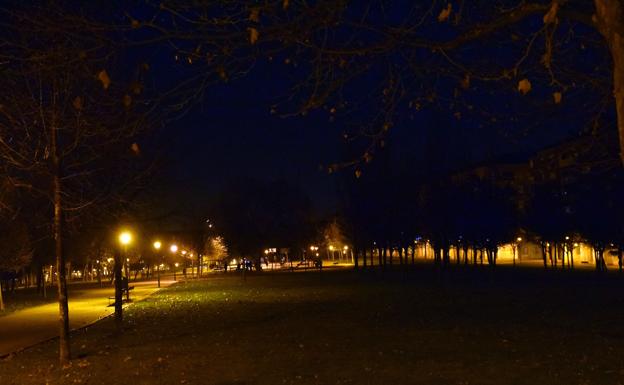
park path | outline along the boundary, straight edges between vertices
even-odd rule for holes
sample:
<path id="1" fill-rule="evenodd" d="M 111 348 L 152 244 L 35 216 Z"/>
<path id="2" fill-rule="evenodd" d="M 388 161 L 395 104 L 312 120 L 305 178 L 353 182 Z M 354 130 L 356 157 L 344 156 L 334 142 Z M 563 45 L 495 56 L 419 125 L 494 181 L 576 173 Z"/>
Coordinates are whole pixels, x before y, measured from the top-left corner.
<path id="1" fill-rule="evenodd" d="M 59 336 L 58 302 L 48 304 L 32 307 L 9 314 L 0 318 L 0 357 L 26 348 Z M 84 327 L 114 313 L 114 307 L 109 306 L 109 297 L 114 296 L 114 288 L 110 286 L 100 288 L 73 288 L 69 293 L 69 305 L 70 327 L 73 330 Z M 144 282 L 131 282 L 130 286 L 136 287 L 131 292 L 132 303 L 139 301 L 159 290 L 156 281 L 146 281 Z M 161 287 L 166 287 L 175 282 L 167 279 L 161 281 Z"/>

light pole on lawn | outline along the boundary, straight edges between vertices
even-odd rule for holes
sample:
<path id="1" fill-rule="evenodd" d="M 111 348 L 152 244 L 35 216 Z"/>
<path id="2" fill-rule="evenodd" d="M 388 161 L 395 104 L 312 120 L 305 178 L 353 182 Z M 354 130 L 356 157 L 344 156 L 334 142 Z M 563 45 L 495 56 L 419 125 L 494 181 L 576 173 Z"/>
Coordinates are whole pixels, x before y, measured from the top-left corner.
<path id="1" fill-rule="evenodd" d="M 160 255 L 160 249 L 162 245 L 163 244 L 159 241 L 154 241 L 153 246 L 156 251 L 157 273 L 157 287 L 159 288 L 161 287 L 160 274 L 160 263 L 159 259 Z"/>
<path id="2" fill-rule="evenodd" d="M 118 330 L 120 331 L 122 326 L 122 290 L 123 292 L 122 283 L 122 272 L 121 257 L 118 252 L 115 252 L 114 259 L 115 296 L 115 318 Z M 124 251 L 124 256 L 128 245 L 132 240 L 132 234 L 128 231 L 124 231 L 119 234 L 118 239 Z"/>
<path id="3" fill-rule="evenodd" d="M 186 279 L 186 258 L 187 252 L 186 250 L 182 250 L 181 252 L 182 258 L 182 270 L 185 281 Z"/>
<path id="4" fill-rule="evenodd" d="M 522 240 L 521 236 L 516 238 L 516 243 L 513 244 L 513 266 L 517 265 L 516 264 L 516 253 L 518 250 L 518 255 L 519 253 L 519 245 Z"/>
<path id="5" fill-rule="evenodd" d="M 128 245 L 132 242 L 132 235 L 129 231 L 125 231 L 119 234 L 119 240 L 122 245 L 124 253 L 124 257 L 126 258 L 125 263 L 125 274 L 126 282 L 128 285 L 129 281 L 129 269 L 128 265 L 129 261 L 129 258 L 127 258 L 127 249 Z M 127 286 L 126 289 L 126 299 L 129 300 L 129 291 Z"/>
<path id="6" fill-rule="evenodd" d="M 178 246 L 174 244 L 170 246 L 170 250 L 174 257 L 175 259 L 175 256 L 178 250 Z M 174 265 L 174 281 L 178 280 L 177 279 L 176 272 L 178 264 L 177 261 Z"/>

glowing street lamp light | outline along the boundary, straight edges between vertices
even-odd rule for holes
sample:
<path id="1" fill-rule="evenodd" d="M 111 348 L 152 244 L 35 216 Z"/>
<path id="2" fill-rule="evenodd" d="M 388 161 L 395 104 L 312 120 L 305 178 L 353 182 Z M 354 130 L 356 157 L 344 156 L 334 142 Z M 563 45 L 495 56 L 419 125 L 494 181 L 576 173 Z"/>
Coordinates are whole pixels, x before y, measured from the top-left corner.
<path id="1" fill-rule="evenodd" d="M 120 233 L 118 238 L 120 243 L 125 246 L 126 246 L 132 242 L 132 235 L 131 233 L 127 231 L 122 231 L 124 232 Z"/>
<path id="2" fill-rule="evenodd" d="M 120 243 L 123 247 L 124 253 L 126 255 L 125 272 L 125 284 L 127 289 L 129 273 L 129 268 L 128 266 L 129 258 L 127 258 L 127 248 L 129 244 L 133 241 L 133 236 L 129 231 L 125 230 L 119 234 L 118 239 Z M 119 259 L 116 256 L 115 261 L 115 270 L 116 288 L 116 292 L 121 293 L 123 289 L 121 273 L 121 268 Z M 118 313 L 121 321 L 121 297 L 117 298 L 117 293 L 116 294 L 116 313 Z M 129 290 L 126 290 L 126 300 L 129 300 Z"/>
<path id="3" fill-rule="evenodd" d="M 178 246 L 176 244 L 172 244 L 170 247 L 170 251 L 174 254 L 177 253 L 178 249 Z M 176 273 L 176 269 L 175 267 L 174 269 L 174 281 L 178 280 L 177 279 Z M 177 266 L 178 264 L 176 262 L 175 266 L 176 268 Z"/>
<path id="4" fill-rule="evenodd" d="M 342 252 L 343 258 L 348 258 L 348 252 L 349 248 L 346 244 L 345 246 L 344 244 Z M 353 256 L 351 252 L 351 261 L 353 264 Z"/>
<path id="5" fill-rule="evenodd" d="M 153 243 L 153 244 L 154 249 L 156 250 L 157 258 L 159 257 L 159 251 L 162 245 L 162 243 L 158 240 Z M 157 267 L 157 287 L 159 288 L 161 287 L 160 274 L 160 268 L 161 264 L 158 264 Z"/>
<path id="6" fill-rule="evenodd" d="M 516 264 L 516 251 L 518 248 L 518 242 L 519 244 L 522 240 L 522 237 L 517 237 L 516 239 L 516 243 L 512 243 L 513 255 L 513 264 L 514 268 Z"/>

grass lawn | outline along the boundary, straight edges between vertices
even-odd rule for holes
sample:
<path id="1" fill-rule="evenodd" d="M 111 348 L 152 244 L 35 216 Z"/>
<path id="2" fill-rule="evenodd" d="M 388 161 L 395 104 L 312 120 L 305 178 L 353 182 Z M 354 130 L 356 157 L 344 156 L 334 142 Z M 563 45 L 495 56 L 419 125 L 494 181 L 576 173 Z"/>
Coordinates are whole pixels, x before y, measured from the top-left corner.
<path id="1" fill-rule="evenodd" d="M 180 283 L 136 304 L 125 313 L 126 330 L 121 337 L 115 337 L 113 319 L 106 319 L 91 327 L 74 333 L 72 343 L 74 360 L 71 368 L 59 369 L 57 362 L 57 341 L 50 341 L 0 361 L 0 384 L 252 384 L 624 384 L 624 277 L 597 277 L 591 272 L 546 272 L 531 270 L 453 268 L 443 273 L 427 266 L 420 266 L 410 273 L 354 273 L 350 271 L 252 274 L 244 281 L 237 274 L 214 275 L 205 280 Z"/>

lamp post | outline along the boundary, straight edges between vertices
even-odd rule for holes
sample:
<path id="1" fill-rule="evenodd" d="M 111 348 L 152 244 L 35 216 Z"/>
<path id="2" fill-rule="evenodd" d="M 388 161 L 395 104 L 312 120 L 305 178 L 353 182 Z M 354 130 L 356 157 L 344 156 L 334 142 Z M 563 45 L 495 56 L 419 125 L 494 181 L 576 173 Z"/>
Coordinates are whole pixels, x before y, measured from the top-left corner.
<path id="1" fill-rule="evenodd" d="M 170 246 L 170 250 L 174 256 L 175 256 L 178 250 L 178 246 L 174 244 Z M 174 281 L 178 280 L 177 279 L 176 275 L 176 271 L 178 264 L 179 263 L 175 263 L 174 268 Z"/>
<path id="2" fill-rule="evenodd" d="M 119 236 L 119 242 L 122 244 L 124 252 L 124 257 L 126 257 L 125 266 L 126 283 L 127 281 L 128 283 L 129 279 L 128 268 L 129 258 L 127 258 L 127 247 L 132 241 L 132 235 L 131 233 L 127 231 L 123 231 Z M 129 300 L 129 290 L 126 290 L 126 300 Z"/>
<path id="3" fill-rule="evenodd" d="M 186 250 L 182 250 L 181 252 L 182 256 L 182 270 L 185 281 L 187 277 L 186 274 L 186 258 L 187 252 Z"/>
<path id="4" fill-rule="evenodd" d="M 159 252 L 162 245 L 160 241 L 155 241 L 153 244 L 154 249 L 156 250 L 157 268 L 157 287 L 159 288 L 161 287 L 160 274 L 160 264 L 158 260 L 160 255 Z"/>
<path id="5" fill-rule="evenodd" d="M 518 249 L 519 245 L 519 244 L 522 240 L 522 238 L 521 237 L 517 237 L 516 241 L 517 242 L 513 244 L 513 265 L 515 268 L 516 262 L 516 250 Z"/>
<path id="6" fill-rule="evenodd" d="M 122 272 L 121 259 L 119 252 L 115 252 L 114 259 L 115 296 L 115 317 L 116 323 L 118 330 L 121 330 L 123 317 L 122 312 L 122 293 L 123 289 L 122 284 Z M 124 254 L 127 249 L 127 245 L 131 243 L 132 239 L 131 233 L 127 231 L 124 231 L 119 234 L 118 239 L 119 243 L 123 246 Z"/>

